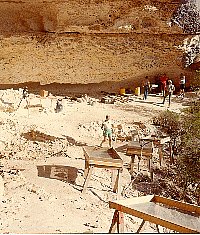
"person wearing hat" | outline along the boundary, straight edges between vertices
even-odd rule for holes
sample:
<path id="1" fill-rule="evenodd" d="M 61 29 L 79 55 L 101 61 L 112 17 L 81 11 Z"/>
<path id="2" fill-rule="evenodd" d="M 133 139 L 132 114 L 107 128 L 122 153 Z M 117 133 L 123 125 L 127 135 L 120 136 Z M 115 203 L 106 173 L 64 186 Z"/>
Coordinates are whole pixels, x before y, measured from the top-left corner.
<path id="1" fill-rule="evenodd" d="M 166 91 L 163 101 L 163 105 L 165 102 L 165 100 L 168 95 L 169 97 L 169 107 L 171 103 L 171 97 L 173 93 L 175 90 L 175 86 L 173 84 L 172 80 L 168 80 L 168 83 L 166 89 L 167 87 Z"/>

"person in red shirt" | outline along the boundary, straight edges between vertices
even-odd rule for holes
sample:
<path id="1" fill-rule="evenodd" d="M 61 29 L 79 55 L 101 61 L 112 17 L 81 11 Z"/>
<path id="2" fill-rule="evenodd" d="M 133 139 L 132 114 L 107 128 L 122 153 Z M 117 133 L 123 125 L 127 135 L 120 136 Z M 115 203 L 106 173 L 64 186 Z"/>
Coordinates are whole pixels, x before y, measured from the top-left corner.
<path id="1" fill-rule="evenodd" d="M 167 82 L 168 78 L 166 74 L 164 72 L 163 76 L 162 74 L 160 78 L 161 86 L 161 91 L 163 95 L 164 98 L 166 90 L 167 86 Z"/>

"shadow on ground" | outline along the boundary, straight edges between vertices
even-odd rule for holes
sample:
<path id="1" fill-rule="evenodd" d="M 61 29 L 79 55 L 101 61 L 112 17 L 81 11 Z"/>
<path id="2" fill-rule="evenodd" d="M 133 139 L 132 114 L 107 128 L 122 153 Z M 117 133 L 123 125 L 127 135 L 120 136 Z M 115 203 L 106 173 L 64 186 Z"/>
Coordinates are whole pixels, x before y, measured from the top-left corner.
<path id="1" fill-rule="evenodd" d="M 156 101 L 143 100 L 135 100 L 135 102 L 143 103 L 150 104 L 154 104 L 155 102 Z"/>
<path id="2" fill-rule="evenodd" d="M 74 167 L 69 166 L 55 165 L 39 165 L 41 166 L 37 166 L 38 174 L 39 177 L 41 177 L 53 179 L 57 179 L 63 181 L 65 181 L 72 184 L 76 184 L 75 183 L 77 176 L 78 169 Z"/>
<path id="3" fill-rule="evenodd" d="M 69 144 L 77 146 L 87 146 L 87 144 L 85 143 L 79 142 L 77 141 L 73 138 L 69 136 L 63 135 L 61 136 L 64 136 L 66 138 Z"/>

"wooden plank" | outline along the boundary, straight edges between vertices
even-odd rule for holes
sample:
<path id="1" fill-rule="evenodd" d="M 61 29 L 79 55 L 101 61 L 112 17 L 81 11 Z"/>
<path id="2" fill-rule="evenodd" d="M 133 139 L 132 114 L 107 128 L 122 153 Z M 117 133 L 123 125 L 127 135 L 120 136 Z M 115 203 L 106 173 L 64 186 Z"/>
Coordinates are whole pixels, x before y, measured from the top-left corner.
<path id="1" fill-rule="evenodd" d="M 109 202 L 109 207 L 137 217 L 142 219 L 170 229 L 178 232 L 185 233 L 199 233 L 198 221 L 200 221 L 199 217 L 192 216 L 181 212 L 163 207 L 155 203 L 157 202 L 162 203 L 166 205 L 176 206 L 176 201 L 169 199 L 165 200 L 166 198 L 161 197 L 157 196 L 150 195 L 137 198 L 132 198 L 123 200 L 119 200 L 114 202 Z M 185 203 L 177 202 L 182 205 L 180 209 L 186 209 L 190 211 L 199 212 L 199 207 L 188 204 L 186 205 L 190 207 L 185 207 Z M 178 223 L 174 222 L 176 221 L 173 217 L 167 220 L 167 217 L 169 217 L 170 213 L 176 218 L 180 217 L 185 219 L 179 219 Z M 192 218 L 191 223 L 189 222 Z M 149 205 L 145 205 L 149 203 Z M 148 209 L 144 209 L 147 207 Z"/>
<path id="2" fill-rule="evenodd" d="M 138 150 L 127 148 L 126 154 L 129 155 L 133 155 L 133 154 L 141 156 L 141 150 L 142 149 Z M 142 156 L 149 157 L 151 157 L 153 152 L 151 151 L 152 152 L 148 151 L 142 150 Z"/>
<path id="3" fill-rule="evenodd" d="M 107 164 L 121 164 L 121 165 L 123 164 L 123 160 L 120 157 L 116 151 L 117 150 L 105 148 L 98 148 L 91 146 L 85 146 L 84 145 L 83 150 L 85 154 L 85 157 L 88 158 L 90 164 L 95 164 L 97 165 L 102 163 L 100 162 L 107 162 Z"/>
<path id="4" fill-rule="evenodd" d="M 120 166 L 117 166 L 116 163 L 113 167 L 113 165 L 94 165 L 94 167 L 98 168 L 111 169 L 109 170 L 116 169 L 124 169 Z M 92 165 L 93 165 L 93 164 L 92 163 Z M 115 167 L 115 165 L 116 165 L 116 166 Z"/>
<path id="5" fill-rule="evenodd" d="M 114 148 L 111 148 L 107 150 L 107 152 L 112 158 L 117 159 L 121 159 L 117 152 Z"/>
<path id="6" fill-rule="evenodd" d="M 158 151 L 159 157 L 159 161 L 160 167 L 162 165 L 163 155 L 162 149 L 160 145 L 159 147 L 159 153 Z"/>
<path id="7" fill-rule="evenodd" d="M 174 164 L 173 151 L 172 144 L 170 140 L 169 144 L 170 154 L 170 163 L 173 164 Z"/>
<path id="8" fill-rule="evenodd" d="M 156 196 L 152 195 L 148 195 L 146 196 L 136 197 L 125 199 L 113 201 L 109 201 L 109 208 L 116 209 L 116 207 L 119 203 L 120 205 L 122 204 L 128 206 L 133 204 L 137 204 L 147 202 L 149 202 L 155 199 L 153 198 Z"/>
<path id="9" fill-rule="evenodd" d="M 146 153 L 153 153 L 153 148 L 146 148 L 138 147 L 131 146 L 127 147 L 127 150 L 130 151 L 138 151 L 138 153 L 142 151 Z"/>
<path id="10" fill-rule="evenodd" d="M 200 215 L 200 207 L 198 206 L 192 205 L 188 203 L 179 202 L 179 201 L 158 196 L 155 195 L 154 199 L 152 200 L 155 202 L 162 203 L 162 204 L 177 208 L 190 212 L 196 213 L 196 214 Z"/>
<path id="11" fill-rule="evenodd" d="M 118 187 L 119 175 L 119 169 L 117 172 L 117 176 L 116 176 L 114 185 L 113 190 L 113 192 L 117 192 L 118 191 Z"/>
<path id="12" fill-rule="evenodd" d="M 159 228 L 159 227 L 156 223 L 156 228 L 158 233 L 160 233 Z"/>
<path id="13" fill-rule="evenodd" d="M 111 226 L 109 230 L 109 233 L 114 233 L 116 231 L 118 218 L 119 215 L 117 210 L 115 210 L 112 221 Z"/>
<path id="14" fill-rule="evenodd" d="M 163 145 L 165 143 L 169 142 L 171 140 L 169 136 L 164 136 L 166 137 L 145 137 L 140 140 L 145 141 L 150 141 L 155 144 L 158 145 L 159 144 Z"/>
<path id="15" fill-rule="evenodd" d="M 136 141 L 132 141 L 128 143 L 128 148 L 132 148 L 130 147 L 135 148 L 141 148 L 142 147 L 144 149 L 152 149 L 153 147 L 153 143 L 150 141 L 146 143 L 144 142 L 146 141 L 140 141 L 142 142 Z"/>
<path id="16" fill-rule="evenodd" d="M 134 165 L 135 155 L 131 155 L 130 169 L 130 174 L 132 175 L 134 171 Z"/>
<path id="17" fill-rule="evenodd" d="M 89 162 L 89 156 L 87 152 L 83 146 L 82 148 L 84 152 L 85 160 L 86 158 Z"/>
<path id="18" fill-rule="evenodd" d="M 192 205 L 188 203 L 179 202 L 179 201 L 171 199 L 166 198 L 161 196 L 153 195 L 146 195 L 148 196 L 135 197 L 127 199 L 113 201 L 112 203 L 110 200 L 109 205 L 109 207 L 113 209 L 116 209 L 116 207 L 119 203 L 120 204 L 127 206 L 134 204 L 136 204 L 148 202 L 155 202 L 162 203 L 162 204 L 178 208 L 189 212 L 193 212 L 199 214 L 200 216 L 200 206 Z"/>
<path id="19" fill-rule="evenodd" d="M 116 176 L 115 183 L 113 188 L 113 192 L 117 192 L 117 199 L 120 199 L 121 195 L 121 171 L 122 173 L 121 169 L 118 169 L 117 174 L 117 178 Z"/>
<path id="20" fill-rule="evenodd" d="M 117 199 L 119 200 L 121 197 L 121 180 L 122 172 L 120 168 L 118 171 L 118 176 L 117 189 Z"/>
<path id="21" fill-rule="evenodd" d="M 124 233 L 124 214 L 120 211 L 118 211 L 118 215 L 117 228 L 118 233 Z"/>
<path id="22" fill-rule="evenodd" d="M 104 167 L 102 166 L 109 167 L 121 168 L 123 167 L 123 163 L 115 163 L 108 161 L 94 160 L 89 160 L 89 164 L 91 165 L 95 165 L 95 167 L 99 167 L 97 166 L 102 167 L 100 166 Z"/>
<path id="23" fill-rule="evenodd" d="M 155 216 L 149 215 L 146 213 L 142 212 L 138 210 L 133 209 L 135 208 L 130 208 L 126 206 L 117 204 L 119 205 L 114 206 L 116 207 L 116 210 L 120 210 L 120 211 L 137 217 L 142 219 L 146 221 L 153 222 L 151 223 L 157 224 L 175 231 L 183 233 L 198 233 L 198 231 L 196 231 L 193 229 L 181 226 L 171 222 L 166 221 L 162 219 L 158 218 Z"/>
<path id="24" fill-rule="evenodd" d="M 85 168 L 84 173 L 84 177 L 85 179 L 87 175 L 89 170 L 89 164 L 88 159 L 85 159 Z"/>
<path id="25" fill-rule="evenodd" d="M 145 223 L 145 220 L 143 220 L 138 229 L 136 233 L 138 233 L 136 234 L 140 233 L 141 230 Z"/>
<path id="26" fill-rule="evenodd" d="M 114 188 L 115 186 L 116 179 L 117 177 L 117 173 L 118 173 L 116 169 L 114 169 L 113 171 L 112 169 L 111 178 L 111 187 Z"/>
<path id="27" fill-rule="evenodd" d="M 151 181 L 153 181 L 153 175 L 152 162 L 152 158 L 149 158 L 148 162 L 148 166 L 150 175 Z"/>
<path id="28" fill-rule="evenodd" d="M 84 183 L 82 193 L 85 193 L 86 190 L 91 176 L 94 166 L 90 166 L 89 169 L 87 176 Z"/>
<path id="29" fill-rule="evenodd" d="M 109 233 L 114 233 L 116 230 L 117 227 L 117 232 L 120 233 L 124 233 L 124 216 L 122 212 L 115 210 L 112 221 L 111 226 L 109 230 Z"/>

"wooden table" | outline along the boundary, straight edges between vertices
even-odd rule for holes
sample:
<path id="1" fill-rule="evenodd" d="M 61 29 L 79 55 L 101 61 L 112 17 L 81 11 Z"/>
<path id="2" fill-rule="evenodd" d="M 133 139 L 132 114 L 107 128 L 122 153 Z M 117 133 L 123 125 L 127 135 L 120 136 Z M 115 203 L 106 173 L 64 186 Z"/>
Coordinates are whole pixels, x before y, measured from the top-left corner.
<path id="1" fill-rule="evenodd" d="M 200 233 L 200 207 L 191 204 L 180 202 L 175 200 L 169 199 L 163 197 L 152 195 L 147 196 L 137 197 L 123 200 L 119 200 L 114 202 L 109 202 L 109 207 L 115 210 L 112 222 L 109 233 L 114 233 L 117 227 L 118 233 L 124 231 L 124 221 L 123 212 L 133 216 L 143 219 L 143 220 L 136 233 L 140 232 L 145 222 L 147 221 L 151 222 L 155 224 L 159 233 L 159 229 L 158 225 L 181 233 Z"/>
<path id="2" fill-rule="evenodd" d="M 141 138 L 141 141 L 148 143 L 146 142 L 152 142 L 154 146 L 154 147 L 158 147 L 159 151 L 159 156 L 160 166 L 162 163 L 163 156 L 162 149 L 164 144 L 167 143 L 169 144 L 170 156 L 170 163 L 174 163 L 172 147 L 171 138 L 168 136 L 163 136 L 159 137 L 153 136 L 149 136 L 151 137 L 147 137 Z"/>
<path id="3" fill-rule="evenodd" d="M 120 181 L 121 175 L 123 168 L 123 162 L 119 155 L 118 154 L 115 149 L 111 148 L 111 149 L 103 147 L 101 148 L 102 147 L 85 146 L 83 148 L 85 159 L 85 169 L 84 173 L 85 179 L 82 192 L 84 193 L 86 191 L 92 172 L 95 167 L 100 168 L 107 168 L 111 169 L 115 171 L 117 170 L 117 176 L 114 180 L 114 174 L 112 174 L 112 181 L 113 191 L 118 193 L 118 197 L 119 197 L 121 192 L 120 185 Z"/>
<path id="4" fill-rule="evenodd" d="M 128 145 L 127 149 L 126 154 L 131 156 L 131 164 L 130 162 L 131 170 L 131 174 L 133 173 L 134 169 L 135 154 L 136 155 L 137 155 L 139 159 L 138 166 L 138 172 L 139 170 L 139 163 L 141 158 L 146 158 L 148 162 L 148 167 L 150 174 L 151 179 L 153 179 L 152 163 L 152 159 L 154 151 L 153 143 L 151 142 L 147 143 L 136 141 L 132 141 L 128 143 Z"/>

